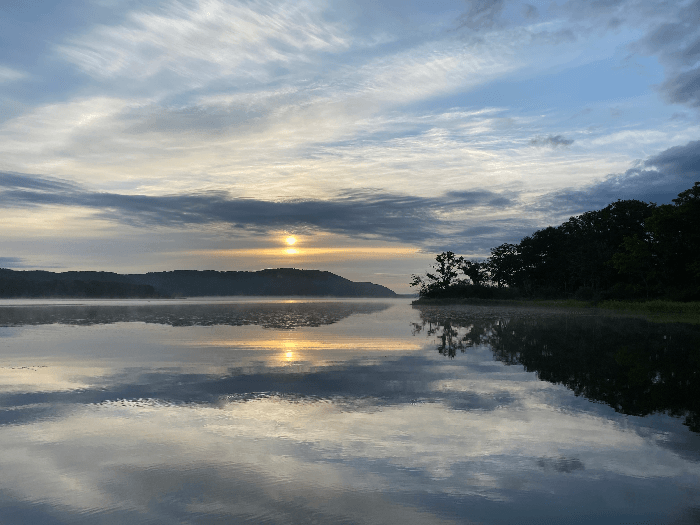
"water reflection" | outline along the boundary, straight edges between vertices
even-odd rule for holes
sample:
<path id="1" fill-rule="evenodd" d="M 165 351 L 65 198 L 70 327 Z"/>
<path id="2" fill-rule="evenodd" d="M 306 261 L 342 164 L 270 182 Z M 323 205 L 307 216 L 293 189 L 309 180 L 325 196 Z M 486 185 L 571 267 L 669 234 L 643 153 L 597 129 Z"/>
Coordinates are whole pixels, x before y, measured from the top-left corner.
<path id="1" fill-rule="evenodd" d="M 390 305 L 386 303 L 335 302 L 230 303 L 206 304 L 165 304 L 161 303 L 125 305 L 82 305 L 0 306 L 0 327 L 53 324 L 82 325 L 109 324 L 127 322 L 137 322 L 175 326 L 208 326 L 223 325 L 236 326 L 255 325 L 275 329 L 294 329 L 302 327 L 316 327 L 335 323 L 352 315 L 377 313 L 387 309 Z"/>
<path id="2" fill-rule="evenodd" d="M 412 324 L 414 335 L 422 333 L 435 338 L 439 353 L 452 358 L 477 345 L 488 345 L 497 360 L 509 365 L 522 365 L 526 371 L 533 372 L 542 380 L 567 386 L 578 396 L 607 404 L 623 414 L 642 416 L 660 412 L 683 417 L 692 431 L 700 432 L 700 327 L 678 323 L 655 323 L 637 318 L 574 314 L 533 315 L 529 312 L 507 311 L 499 316 L 485 317 L 474 311 L 444 308 L 420 308 L 420 322 Z"/>
<path id="3" fill-rule="evenodd" d="M 563 386 L 540 380 L 515 360 L 497 360 L 489 342 L 506 329 L 519 333 L 512 319 L 546 323 L 540 315 L 462 308 L 421 315 L 408 304 L 395 301 L 364 315 L 378 303 L 347 303 L 348 310 L 322 305 L 327 320 L 336 312 L 358 311 L 331 324 L 289 326 L 288 319 L 302 319 L 304 312 L 318 312 L 313 303 L 299 303 L 280 309 L 272 302 L 259 317 L 246 303 L 232 308 L 259 324 L 182 325 L 136 322 L 82 323 L 83 314 L 72 317 L 78 324 L 26 324 L 7 328 L 9 336 L 0 339 L 0 523 L 357 523 L 361 524 L 552 523 L 691 522 L 700 503 L 700 437 L 669 416 L 630 417 L 574 394 Z M 435 342 L 449 355 L 460 357 L 448 360 L 435 351 Z M 200 320 L 201 312 L 178 318 Z M 451 335 L 441 338 L 449 318 Z M 282 321 L 269 318 L 276 311 Z"/>

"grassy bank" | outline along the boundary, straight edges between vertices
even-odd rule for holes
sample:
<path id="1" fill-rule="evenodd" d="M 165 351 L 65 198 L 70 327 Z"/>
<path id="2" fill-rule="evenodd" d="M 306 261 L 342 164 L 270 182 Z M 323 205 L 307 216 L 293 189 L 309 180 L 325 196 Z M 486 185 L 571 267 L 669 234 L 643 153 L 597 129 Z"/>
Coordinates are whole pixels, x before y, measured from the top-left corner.
<path id="1" fill-rule="evenodd" d="M 458 305 L 462 304 L 467 305 L 492 306 L 540 306 L 555 307 L 578 308 L 589 308 L 595 305 L 591 302 L 579 300 L 571 299 L 551 300 L 553 299 L 495 299 L 491 298 L 487 299 L 473 298 L 420 298 L 413 301 L 412 305 Z"/>
<path id="2" fill-rule="evenodd" d="M 630 313 L 638 315 L 642 315 L 654 321 L 671 322 L 682 322 L 687 323 L 700 324 L 700 302 L 683 302 L 659 300 L 655 300 L 642 302 L 622 301 L 607 300 L 599 302 L 595 307 L 602 309 Z"/>
<path id="3" fill-rule="evenodd" d="M 610 300 L 595 302 L 570 299 L 554 300 L 528 300 L 461 298 L 421 298 L 411 303 L 415 305 L 454 305 L 503 306 L 548 307 L 567 309 L 594 309 L 611 312 L 616 312 L 645 317 L 652 321 L 659 322 L 676 322 L 700 324 L 700 302 L 683 302 L 660 300 L 655 300 L 642 302 Z"/>

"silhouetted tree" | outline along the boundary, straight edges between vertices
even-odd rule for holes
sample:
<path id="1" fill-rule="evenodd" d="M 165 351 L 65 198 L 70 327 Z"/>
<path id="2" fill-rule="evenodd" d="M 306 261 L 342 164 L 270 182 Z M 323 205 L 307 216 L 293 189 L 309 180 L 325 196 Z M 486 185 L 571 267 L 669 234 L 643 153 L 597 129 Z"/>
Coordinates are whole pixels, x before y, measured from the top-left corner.
<path id="1" fill-rule="evenodd" d="M 662 283 L 674 295 L 680 299 L 700 299 L 700 183 L 696 182 L 693 187 L 679 194 L 672 205 L 663 205 L 658 207 L 646 223 L 647 228 L 652 240 L 653 253 L 662 269 L 661 275 Z"/>
<path id="2" fill-rule="evenodd" d="M 447 251 L 436 256 L 436 263 L 432 265 L 433 272 L 427 272 L 425 279 L 416 275 L 412 276 L 411 286 L 418 286 L 420 295 L 424 296 L 439 293 L 444 293 L 452 286 L 459 282 L 458 278 L 460 267 L 463 262 L 463 258 L 455 255 L 452 251 Z"/>
<path id="3" fill-rule="evenodd" d="M 517 274 L 522 268 L 522 259 L 519 252 L 519 246 L 512 244 L 505 243 L 497 247 L 491 249 L 491 256 L 487 261 L 487 266 L 489 270 L 492 281 L 499 287 L 506 285 L 515 285 L 517 281 Z"/>
<path id="4" fill-rule="evenodd" d="M 559 226 L 541 229 L 524 238 L 517 244 L 506 243 L 491 249 L 491 255 L 483 262 L 469 261 L 450 252 L 444 252 L 436 257 L 435 273 L 427 273 L 426 279 L 414 276 L 412 286 L 420 286 L 421 296 L 484 296 L 489 287 L 508 288 L 526 296 L 598 298 L 611 297 L 665 297 L 684 300 L 700 298 L 700 181 L 682 193 L 670 204 L 661 206 L 636 200 L 619 200 L 600 210 L 591 211 L 572 217 Z"/>
<path id="5" fill-rule="evenodd" d="M 470 279 L 471 283 L 476 286 L 481 286 L 488 282 L 489 278 L 487 265 L 482 262 L 474 261 L 463 259 L 460 268 L 463 274 Z"/>

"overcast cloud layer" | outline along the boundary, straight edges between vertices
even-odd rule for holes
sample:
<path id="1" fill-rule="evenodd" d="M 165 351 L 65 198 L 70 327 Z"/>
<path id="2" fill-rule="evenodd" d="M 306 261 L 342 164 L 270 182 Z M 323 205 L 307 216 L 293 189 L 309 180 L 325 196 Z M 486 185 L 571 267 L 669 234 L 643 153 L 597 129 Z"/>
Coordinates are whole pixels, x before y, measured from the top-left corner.
<path id="1" fill-rule="evenodd" d="M 493 1 L 381 2 L 229 2 L 218 0 L 170 2 L 56 0 L 36 3 L 4 3 L 0 8 L 0 221 L 0 265 L 15 268 L 96 269 L 131 272 L 170 269 L 173 264 L 213 269 L 253 269 L 277 265 L 329 269 L 352 279 L 371 280 L 407 292 L 408 274 L 422 272 L 434 253 L 448 248 L 473 257 L 488 255 L 489 248 L 621 198 L 667 202 L 700 178 L 700 28 L 700 2 L 635 0 L 538 2 Z M 283 239 L 291 233 L 299 236 L 296 253 L 286 253 Z"/>

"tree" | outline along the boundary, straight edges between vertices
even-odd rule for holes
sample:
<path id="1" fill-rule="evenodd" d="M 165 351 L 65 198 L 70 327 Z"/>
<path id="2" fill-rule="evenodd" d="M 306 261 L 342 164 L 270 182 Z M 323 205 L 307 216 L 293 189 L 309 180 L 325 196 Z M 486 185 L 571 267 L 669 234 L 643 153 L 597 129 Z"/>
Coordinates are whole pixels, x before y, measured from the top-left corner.
<path id="1" fill-rule="evenodd" d="M 425 296 L 446 291 L 453 285 L 459 282 L 458 276 L 460 267 L 463 262 L 463 258 L 454 254 L 452 251 L 446 251 L 436 256 L 436 263 L 432 265 L 433 273 L 430 272 L 426 273 L 426 280 L 416 275 L 412 276 L 411 286 L 418 286 L 420 295 Z"/>
<path id="2" fill-rule="evenodd" d="M 660 284 L 665 288 L 667 293 L 680 299 L 700 299 L 700 227 L 700 182 L 696 182 L 693 187 L 680 193 L 677 198 L 673 200 L 674 204 L 659 205 L 645 223 L 647 232 L 651 239 L 652 254 L 657 262 Z"/>
<path id="3" fill-rule="evenodd" d="M 522 269 L 522 259 L 520 255 L 519 246 L 513 244 L 505 243 L 501 245 L 491 249 L 491 255 L 486 264 L 492 279 L 499 287 L 516 285 L 516 276 Z"/>
<path id="4" fill-rule="evenodd" d="M 614 268 L 621 274 L 630 276 L 632 281 L 629 286 L 635 291 L 641 288 L 638 283 L 643 284 L 645 296 L 648 300 L 652 285 L 656 281 L 657 275 L 657 270 L 653 251 L 653 247 L 648 236 L 641 237 L 638 235 L 633 235 L 625 238 L 619 251 L 613 255 L 610 265 Z"/>
<path id="5" fill-rule="evenodd" d="M 486 263 L 464 259 L 460 268 L 464 275 L 470 279 L 475 286 L 481 286 L 488 281 L 488 269 Z"/>
<path id="6" fill-rule="evenodd" d="M 644 220 L 651 216 L 655 205 L 636 200 L 619 200 L 602 209 L 584 213 L 570 219 L 559 227 L 566 235 L 563 248 L 563 263 L 566 267 L 565 287 L 570 293 L 581 287 L 586 287 L 601 290 L 609 289 L 626 279 L 614 269 L 610 262 L 614 255 L 619 252 L 625 238 L 632 236 L 644 237 L 645 233 Z"/>

